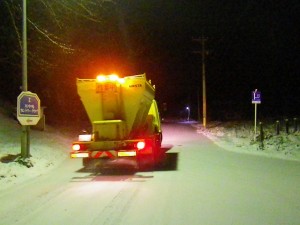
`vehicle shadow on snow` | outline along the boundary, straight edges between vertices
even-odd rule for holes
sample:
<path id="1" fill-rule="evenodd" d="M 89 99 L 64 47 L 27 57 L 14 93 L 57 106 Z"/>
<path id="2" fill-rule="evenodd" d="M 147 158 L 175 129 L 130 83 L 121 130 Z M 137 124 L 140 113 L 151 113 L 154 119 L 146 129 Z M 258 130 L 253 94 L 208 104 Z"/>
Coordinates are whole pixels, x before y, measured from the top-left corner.
<path id="1" fill-rule="evenodd" d="M 151 175 L 147 176 L 146 174 L 136 174 L 142 172 L 144 173 L 156 171 L 176 171 L 177 169 L 178 153 L 174 152 L 168 152 L 174 145 L 162 145 L 162 149 L 165 153 L 165 157 L 161 164 L 153 168 L 148 168 L 141 170 L 132 169 L 124 168 L 108 168 L 100 170 L 90 169 L 84 167 L 75 172 L 82 173 L 88 173 L 88 175 L 83 177 L 72 177 L 72 181 L 76 182 L 97 181 L 122 181 L 139 182 L 143 182 L 147 179 L 155 177 Z"/>
<path id="2" fill-rule="evenodd" d="M 167 152 L 173 148 L 173 145 L 164 145 L 163 144 L 162 149 L 165 153 L 165 158 L 162 163 L 162 164 L 154 169 L 154 171 L 173 171 L 177 170 L 178 154 L 177 152 Z"/>

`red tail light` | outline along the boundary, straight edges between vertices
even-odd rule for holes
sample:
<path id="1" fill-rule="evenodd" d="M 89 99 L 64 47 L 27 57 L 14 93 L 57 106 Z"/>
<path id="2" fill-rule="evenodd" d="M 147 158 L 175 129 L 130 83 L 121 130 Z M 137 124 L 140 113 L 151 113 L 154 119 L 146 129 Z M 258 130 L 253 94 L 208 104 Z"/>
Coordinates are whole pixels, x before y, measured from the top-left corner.
<path id="1" fill-rule="evenodd" d="M 78 144 L 73 144 L 72 149 L 72 150 L 76 151 L 85 150 L 87 149 L 87 146 L 86 145 Z"/>
<path id="2" fill-rule="evenodd" d="M 136 145 L 137 149 L 139 150 L 144 149 L 146 145 L 144 141 L 139 141 Z"/>

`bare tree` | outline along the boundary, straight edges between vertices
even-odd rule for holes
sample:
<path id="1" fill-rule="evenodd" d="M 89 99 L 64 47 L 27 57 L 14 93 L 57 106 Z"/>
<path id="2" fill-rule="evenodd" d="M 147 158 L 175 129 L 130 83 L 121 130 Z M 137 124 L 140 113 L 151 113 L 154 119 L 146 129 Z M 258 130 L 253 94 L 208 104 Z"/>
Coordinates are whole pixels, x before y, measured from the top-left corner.
<path id="1" fill-rule="evenodd" d="M 77 49 L 72 44 L 72 35 L 77 28 L 80 28 L 80 24 L 85 23 L 86 20 L 91 23 L 88 27 L 99 26 L 103 23 L 102 13 L 107 2 L 114 3 L 112 1 L 70 0 L 33 0 L 27 2 L 28 16 L 28 42 L 31 48 L 29 48 L 29 60 L 43 66 L 44 65 L 46 69 L 50 64 L 45 63 L 47 60 L 41 55 L 43 48 L 50 49 L 53 51 L 61 51 L 65 54 L 72 54 Z M 18 56 L 21 57 L 22 45 L 21 35 L 22 29 L 21 25 L 22 13 L 21 0 L 3 0 L 9 18 L 10 24 L 14 31 L 14 38 L 16 42 L 15 50 Z"/>

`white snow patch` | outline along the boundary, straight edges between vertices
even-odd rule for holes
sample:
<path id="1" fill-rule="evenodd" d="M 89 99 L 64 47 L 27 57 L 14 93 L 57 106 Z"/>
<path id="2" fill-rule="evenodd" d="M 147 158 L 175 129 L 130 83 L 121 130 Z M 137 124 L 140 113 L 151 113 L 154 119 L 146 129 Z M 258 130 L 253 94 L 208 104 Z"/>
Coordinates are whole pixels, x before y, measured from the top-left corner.
<path id="1" fill-rule="evenodd" d="M 28 163 L 32 166 L 28 168 L 17 161 L 20 157 L 21 151 L 21 143 L 22 127 L 17 121 L 12 118 L 10 118 L 4 114 L 3 110 L 0 110 L 0 191 L 7 188 L 43 174 L 56 167 L 67 158 L 71 140 L 66 137 L 68 136 L 63 136 L 53 128 L 47 127 L 45 131 L 39 131 L 31 129 L 29 134 L 30 140 L 30 146 L 29 151 L 31 156 L 28 160 Z"/>
<path id="2" fill-rule="evenodd" d="M 288 135 L 285 130 L 280 130 L 279 135 L 276 134 L 275 123 L 269 122 L 263 125 L 263 141 L 261 141 L 259 128 L 257 128 L 256 139 L 254 139 L 254 123 L 250 121 L 242 121 L 220 122 L 214 122 L 209 123 L 205 129 L 201 124 L 195 123 L 192 125 L 197 128 L 197 132 L 202 134 L 214 141 L 215 144 L 227 150 L 242 153 L 261 155 L 283 159 L 300 161 L 300 134 L 299 130 L 295 131 L 291 128 Z"/>

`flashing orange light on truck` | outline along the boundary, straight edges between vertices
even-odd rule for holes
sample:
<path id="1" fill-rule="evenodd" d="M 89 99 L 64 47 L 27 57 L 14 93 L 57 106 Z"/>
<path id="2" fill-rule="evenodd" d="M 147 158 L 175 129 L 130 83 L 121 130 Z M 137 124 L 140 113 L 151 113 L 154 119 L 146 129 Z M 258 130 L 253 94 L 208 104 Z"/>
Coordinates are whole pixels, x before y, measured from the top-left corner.
<path id="1" fill-rule="evenodd" d="M 123 78 L 121 78 L 117 75 L 116 74 L 113 74 L 109 75 L 98 75 L 96 79 L 99 83 L 105 82 L 109 81 L 107 82 L 117 82 L 121 84 L 125 82 Z"/>
<path id="2" fill-rule="evenodd" d="M 102 75 L 98 75 L 96 79 L 97 79 L 97 82 L 102 82 L 106 81 L 106 76 Z"/>

